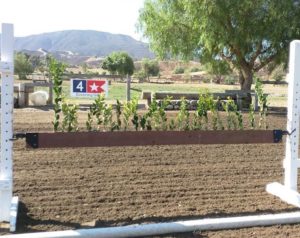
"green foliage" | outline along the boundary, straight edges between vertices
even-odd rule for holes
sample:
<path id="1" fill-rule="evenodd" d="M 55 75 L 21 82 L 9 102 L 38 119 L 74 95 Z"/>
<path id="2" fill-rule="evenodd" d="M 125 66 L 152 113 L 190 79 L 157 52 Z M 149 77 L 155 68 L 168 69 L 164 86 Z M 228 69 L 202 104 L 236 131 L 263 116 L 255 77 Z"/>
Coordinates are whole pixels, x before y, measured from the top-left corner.
<path id="1" fill-rule="evenodd" d="M 154 97 L 153 100 L 152 100 L 147 113 L 141 117 L 140 122 L 142 130 L 146 129 L 151 131 L 154 127 L 155 130 L 167 130 L 168 126 L 167 115 L 165 111 L 167 107 L 170 103 L 171 97 L 168 97 L 162 100 L 159 105 L 157 101 Z"/>
<path id="2" fill-rule="evenodd" d="M 254 105 L 252 102 L 249 106 L 249 116 L 250 128 L 253 129 L 255 128 L 255 114 Z"/>
<path id="3" fill-rule="evenodd" d="M 94 129 L 93 126 L 93 122 L 95 121 L 97 126 L 96 130 L 100 130 L 103 125 L 104 132 L 105 131 L 109 130 L 113 130 L 114 125 L 112 119 L 112 106 L 105 103 L 105 97 L 103 94 L 99 94 L 92 104 L 89 109 L 88 116 L 86 123 L 86 127 L 88 131 L 92 131 Z"/>
<path id="4" fill-rule="evenodd" d="M 24 80 L 22 79 L 27 79 L 27 75 L 31 74 L 34 72 L 34 68 L 32 64 L 29 59 L 29 56 L 23 53 L 18 53 L 15 55 L 14 62 L 14 73 L 18 75 L 19 79 Z"/>
<path id="5" fill-rule="evenodd" d="M 227 129 L 229 130 L 233 129 L 237 129 L 237 124 L 234 112 L 235 110 L 236 105 L 233 100 L 229 97 L 228 97 L 227 101 L 222 103 L 223 109 L 225 110 L 227 118 Z"/>
<path id="6" fill-rule="evenodd" d="M 300 4 L 294 1 L 272 0 L 274 1 L 260 0 L 255 1 L 243 0 L 228 0 L 224 1 L 210 0 L 176 0 L 172 1 L 168 0 L 145 0 L 143 9 L 141 9 L 139 19 L 139 28 L 149 40 L 151 48 L 161 57 L 171 56 L 177 56 L 188 59 L 195 57 L 199 57 L 202 63 L 208 63 L 218 60 L 237 70 L 239 74 L 241 89 L 246 90 L 250 90 L 253 78 L 253 74 L 266 66 L 272 62 L 276 64 L 287 61 L 288 48 L 289 42 L 293 39 L 300 38 L 300 22 L 299 20 Z"/>
<path id="7" fill-rule="evenodd" d="M 183 74 L 185 71 L 186 70 L 182 67 L 179 66 L 175 68 L 173 73 L 176 74 Z"/>
<path id="8" fill-rule="evenodd" d="M 193 124 L 193 129 L 196 130 L 201 130 L 202 128 L 207 129 L 208 119 L 208 111 L 210 110 L 213 99 L 210 94 L 206 92 L 207 93 L 201 93 L 199 94 L 199 98 L 197 102 L 197 107 L 196 111 L 194 115 Z"/>
<path id="9" fill-rule="evenodd" d="M 141 66 L 142 64 L 142 70 L 148 79 L 149 82 L 149 76 L 158 76 L 159 72 L 160 72 L 159 65 L 157 60 L 151 60 L 147 58 L 144 58 L 142 61 Z"/>
<path id="10" fill-rule="evenodd" d="M 118 99 L 116 102 L 115 112 L 116 110 L 116 117 L 117 121 L 115 123 L 113 120 L 112 124 L 111 131 L 118 130 L 122 129 L 121 128 L 122 123 L 121 118 L 122 112 L 121 108 L 122 110 L 122 105 Z"/>
<path id="11" fill-rule="evenodd" d="M 228 63 L 222 60 L 211 60 L 213 61 L 208 61 L 205 65 L 205 70 L 213 77 L 213 81 L 216 83 L 220 84 L 223 80 L 231 71 L 231 70 Z"/>
<path id="12" fill-rule="evenodd" d="M 171 99 L 172 98 L 168 96 L 168 97 L 163 99 L 160 104 L 157 111 L 154 113 L 155 117 L 155 127 L 158 131 L 158 129 L 166 130 L 168 129 L 167 116 L 165 111 L 167 107 L 170 103 Z"/>
<path id="13" fill-rule="evenodd" d="M 77 117 L 78 106 L 76 105 L 71 105 L 65 102 L 63 102 L 62 105 L 62 112 L 63 116 L 62 125 L 62 131 L 65 132 L 63 131 L 71 132 L 78 131 L 78 115 Z"/>
<path id="14" fill-rule="evenodd" d="M 263 128 L 267 129 L 268 128 L 267 121 L 268 102 L 268 98 L 267 100 L 268 95 L 263 93 L 263 87 L 262 83 L 258 77 L 255 82 L 255 91 L 258 97 L 259 107 L 259 128 L 265 127 Z"/>
<path id="15" fill-rule="evenodd" d="M 63 94 L 62 89 L 62 81 L 63 83 L 62 77 L 65 70 L 65 66 L 63 63 L 59 62 L 53 58 L 49 58 L 49 75 L 53 83 L 54 99 L 54 120 L 52 123 L 54 127 L 54 131 L 58 131 L 60 122 L 60 113 L 62 109 Z"/>
<path id="16" fill-rule="evenodd" d="M 146 73 L 142 70 L 138 71 L 134 73 L 134 77 L 138 79 L 140 83 L 141 82 L 145 82 L 144 81 L 147 77 Z"/>
<path id="17" fill-rule="evenodd" d="M 186 131 L 190 129 L 190 125 L 189 117 L 190 119 L 190 114 L 187 107 L 187 102 L 185 98 L 183 97 L 180 102 L 180 109 L 176 119 L 177 121 L 178 129 Z"/>
<path id="18" fill-rule="evenodd" d="M 221 119 L 219 114 L 218 107 L 219 99 L 215 100 L 214 101 L 212 96 L 211 95 L 210 104 L 210 110 L 212 114 L 212 128 L 213 130 L 217 130 L 219 129 L 224 130 L 224 127 Z"/>
<path id="19" fill-rule="evenodd" d="M 192 67 L 190 70 L 191 74 L 193 72 L 199 72 L 202 70 L 200 68 L 196 67 Z"/>
<path id="20" fill-rule="evenodd" d="M 134 66 L 133 59 L 125 52 L 114 52 L 112 53 L 106 57 L 102 63 L 102 69 L 107 70 L 112 74 L 114 74 L 116 73 L 121 76 L 124 77 L 127 75 L 132 75 L 134 71 Z"/>
<path id="21" fill-rule="evenodd" d="M 138 119 L 137 110 L 138 106 L 138 102 L 137 98 L 135 98 L 130 101 L 126 102 L 123 107 L 123 115 L 124 129 L 125 131 L 128 129 L 130 120 L 131 118 L 131 121 L 133 124 L 136 130 L 138 130 L 139 123 Z"/>
<path id="22" fill-rule="evenodd" d="M 169 130 L 175 130 L 176 126 L 176 123 L 174 119 L 172 118 L 171 117 L 170 122 L 168 126 Z"/>

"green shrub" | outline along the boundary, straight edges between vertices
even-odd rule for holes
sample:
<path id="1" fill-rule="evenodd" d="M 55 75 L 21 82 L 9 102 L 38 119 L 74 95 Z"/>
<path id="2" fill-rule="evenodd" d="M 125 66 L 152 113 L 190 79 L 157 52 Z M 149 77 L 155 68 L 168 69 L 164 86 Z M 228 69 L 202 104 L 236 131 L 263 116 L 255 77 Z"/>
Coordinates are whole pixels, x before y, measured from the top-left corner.
<path id="1" fill-rule="evenodd" d="M 192 67 L 190 70 L 190 72 L 200 72 L 202 70 L 200 68 L 196 67 Z"/>
<path id="2" fill-rule="evenodd" d="M 183 67 L 179 66 L 175 68 L 174 73 L 175 74 L 182 74 L 186 71 L 185 70 Z"/>

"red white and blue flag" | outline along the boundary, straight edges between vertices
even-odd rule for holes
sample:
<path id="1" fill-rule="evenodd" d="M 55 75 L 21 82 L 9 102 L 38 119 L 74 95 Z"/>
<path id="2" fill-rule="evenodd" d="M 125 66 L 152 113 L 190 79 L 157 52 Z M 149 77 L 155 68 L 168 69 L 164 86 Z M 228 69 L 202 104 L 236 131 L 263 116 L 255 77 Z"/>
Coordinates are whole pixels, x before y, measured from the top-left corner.
<path id="1" fill-rule="evenodd" d="M 71 79 L 71 90 L 70 90 L 72 98 L 73 97 L 92 96 L 96 96 L 101 93 L 105 93 L 107 97 L 108 91 L 108 84 L 106 80 L 92 79 Z"/>

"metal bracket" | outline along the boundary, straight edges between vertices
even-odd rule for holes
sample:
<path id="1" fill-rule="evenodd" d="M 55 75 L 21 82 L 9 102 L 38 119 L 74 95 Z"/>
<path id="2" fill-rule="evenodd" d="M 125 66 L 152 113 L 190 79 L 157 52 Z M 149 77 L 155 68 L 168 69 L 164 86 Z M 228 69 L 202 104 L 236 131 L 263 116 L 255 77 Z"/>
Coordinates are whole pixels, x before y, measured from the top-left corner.
<path id="1" fill-rule="evenodd" d="M 22 139 L 26 138 L 26 134 L 28 133 L 15 133 L 14 135 L 13 133 L 13 138 L 9 139 L 12 141 L 19 140 L 17 139 Z"/>
<path id="2" fill-rule="evenodd" d="M 296 128 L 291 131 L 292 132 L 287 131 L 283 131 L 283 135 L 289 135 L 289 136 L 293 134 L 295 131 L 296 133 Z"/>
<path id="3" fill-rule="evenodd" d="M 31 148 L 37 148 L 39 147 L 38 140 L 38 133 L 26 133 L 26 137 L 25 135 L 26 140 L 26 144 L 29 145 L 30 145 Z"/>
<path id="4" fill-rule="evenodd" d="M 285 132 L 281 130 L 273 130 L 274 139 L 274 143 L 278 143 L 282 141 L 282 138 Z"/>
<path id="5" fill-rule="evenodd" d="M 0 72 L 6 74 L 13 74 L 13 63 L 11 62 L 0 61 Z"/>

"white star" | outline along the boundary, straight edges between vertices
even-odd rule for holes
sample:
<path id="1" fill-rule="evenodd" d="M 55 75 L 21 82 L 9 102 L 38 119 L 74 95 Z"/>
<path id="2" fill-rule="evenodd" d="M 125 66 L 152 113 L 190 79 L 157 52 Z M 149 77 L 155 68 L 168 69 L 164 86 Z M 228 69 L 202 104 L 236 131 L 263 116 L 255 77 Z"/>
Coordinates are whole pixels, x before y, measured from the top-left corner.
<path id="1" fill-rule="evenodd" d="M 98 89 L 99 86 L 95 84 L 95 81 L 91 86 L 90 84 L 91 90 L 92 91 L 96 91 L 97 93 Z"/>

